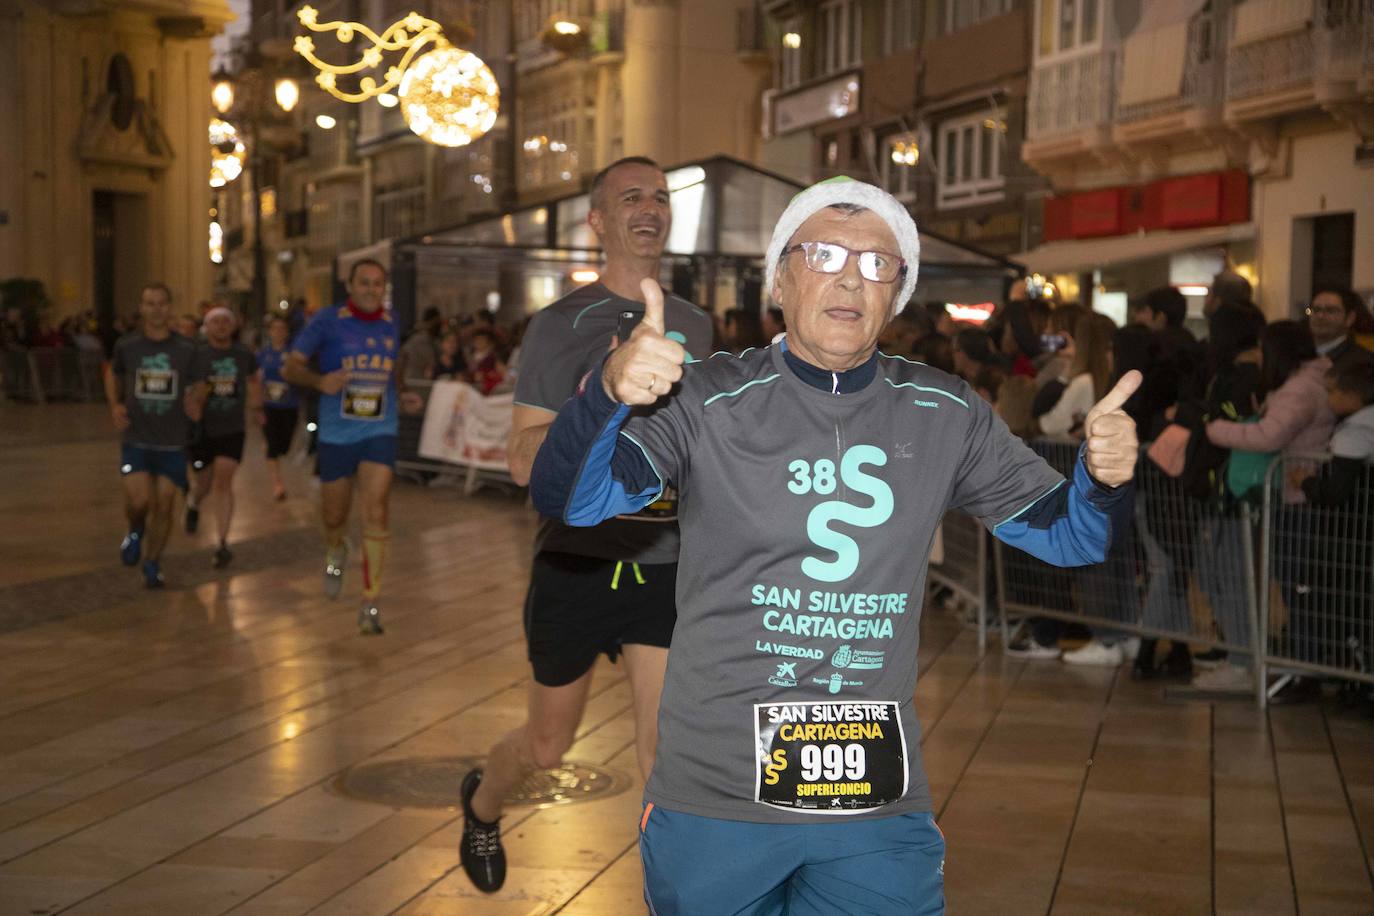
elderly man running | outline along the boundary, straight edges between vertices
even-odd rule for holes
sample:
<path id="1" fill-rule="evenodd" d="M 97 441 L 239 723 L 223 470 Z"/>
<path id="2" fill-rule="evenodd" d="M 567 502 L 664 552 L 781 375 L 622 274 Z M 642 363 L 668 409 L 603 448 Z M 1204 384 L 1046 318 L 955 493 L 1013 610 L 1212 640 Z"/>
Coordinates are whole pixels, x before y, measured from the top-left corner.
<path id="1" fill-rule="evenodd" d="M 684 365 L 684 348 L 662 334 L 660 293 L 647 283 L 645 320 L 592 374 L 553 424 L 533 466 L 532 492 L 539 511 L 582 526 L 639 509 L 670 485 L 680 491 L 681 554 L 677 584 L 678 618 L 660 707 L 658 751 L 640 823 L 646 897 L 654 913 L 942 913 L 944 844 L 919 754 L 920 725 L 913 707 L 919 622 L 928 551 L 942 515 L 952 508 L 975 514 L 1003 541 L 1060 566 L 1098 563 L 1130 521 L 1137 442 L 1133 423 L 1119 408 L 1141 381 L 1130 372 L 1086 418 L 1087 440 L 1067 481 L 1018 440 L 966 383 L 936 370 L 876 352 L 877 335 L 914 290 L 920 246 L 914 221 L 895 199 L 874 186 L 837 178 L 805 190 L 784 211 L 767 252 L 767 286 L 784 311 L 788 334 L 771 348 Z"/>

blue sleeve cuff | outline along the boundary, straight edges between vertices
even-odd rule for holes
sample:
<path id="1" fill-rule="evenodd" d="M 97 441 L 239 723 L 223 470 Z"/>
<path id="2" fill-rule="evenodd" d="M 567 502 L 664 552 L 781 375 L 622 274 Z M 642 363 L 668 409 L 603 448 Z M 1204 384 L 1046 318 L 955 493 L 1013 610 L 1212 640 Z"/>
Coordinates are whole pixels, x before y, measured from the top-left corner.
<path id="1" fill-rule="evenodd" d="M 1057 485 L 1026 509 L 995 527 L 994 534 L 1005 543 L 1022 550 L 1048 563 L 1062 567 L 1082 566 L 1103 562 L 1113 545 L 1129 528 L 1134 513 L 1134 484 L 1111 488 L 1093 480 L 1086 467 L 1084 447 L 1081 446 L 1070 483 Z"/>
<path id="2" fill-rule="evenodd" d="M 657 498 L 665 484 L 640 446 L 618 434 L 631 409 L 612 400 L 603 390 L 599 366 L 585 377 L 578 393 L 559 412 L 537 454 L 532 468 L 530 488 L 532 500 L 539 512 L 573 526 L 590 527 L 617 515 L 636 512 Z"/>

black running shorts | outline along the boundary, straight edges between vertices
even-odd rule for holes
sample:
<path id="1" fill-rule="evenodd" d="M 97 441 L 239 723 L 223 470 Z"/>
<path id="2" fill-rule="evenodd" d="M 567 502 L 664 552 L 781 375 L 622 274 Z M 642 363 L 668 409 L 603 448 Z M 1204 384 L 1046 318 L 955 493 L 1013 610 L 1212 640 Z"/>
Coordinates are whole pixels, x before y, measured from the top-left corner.
<path id="1" fill-rule="evenodd" d="M 604 653 L 614 662 L 624 644 L 639 644 L 668 648 L 676 620 L 675 591 L 677 564 L 641 565 L 554 552 L 541 552 L 535 555 L 525 609 L 525 629 L 535 680 L 544 686 L 560 686 L 572 683 L 592 668 L 598 654 Z"/>
<path id="2" fill-rule="evenodd" d="M 199 471 L 212 465 L 216 457 L 227 457 L 241 463 L 245 437 L 243 432 L 218 436 L 202 436 L 189 447 L 188 454 L 192 468 Z"/>
<path id="3" fill-rule="evenodd" d="M 275 459 L 288 453 L 293 439 L 298 419 L 298 409 L 294 407 L 270 407 L 265 407 L 265 417 L 264 434 L 266 441 L 266 458 Z"/>

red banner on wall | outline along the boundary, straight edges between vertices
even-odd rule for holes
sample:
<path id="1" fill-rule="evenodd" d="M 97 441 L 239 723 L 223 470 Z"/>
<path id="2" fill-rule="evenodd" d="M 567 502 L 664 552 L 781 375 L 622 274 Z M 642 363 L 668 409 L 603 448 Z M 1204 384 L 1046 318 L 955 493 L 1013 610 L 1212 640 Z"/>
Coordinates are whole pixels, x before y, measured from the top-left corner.
<path id="1" fill-rule="evenodd" d="M 1135 232 L 1195 228 L 1245 222 L 1250 218 L 1250 197 L 1249 177 L 1242 169 L 1163 179 L 1141 186 L 1126 186 L 1054 196 L 1044 201 L 1043 236 L 1046 241 L 1131 234 Z"/>

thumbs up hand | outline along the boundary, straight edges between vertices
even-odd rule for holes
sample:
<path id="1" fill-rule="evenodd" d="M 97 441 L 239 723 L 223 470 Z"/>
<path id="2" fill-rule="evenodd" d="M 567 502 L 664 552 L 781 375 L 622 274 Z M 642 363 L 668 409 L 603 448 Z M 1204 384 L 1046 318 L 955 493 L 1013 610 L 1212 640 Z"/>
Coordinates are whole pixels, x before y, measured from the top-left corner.
<path id="1" fill-rule="evenodd" d="M 614 401 L 632 406 L 652 404 L 671 391 L 673 385 L 681 379 L 687 354 L 682 345 L 664 336 L 665 327 L 663 293 L 655 280 L 646 278 L 640 282 L 645 304 L 644 317 L 627 339 L 619 344 L 603 366 L 602 387 Z"/>
<path id="2" fill-rule="evenodd" d="M 1129 482 L 1134 476 L 1139 448 L 1135 423 L 1121 408 L 1142 384 L 1143 376 L 1139 371 L 1133 370 L 1123 375 L 1114 388 L 1092 408 L 1084 422 L 1084 433 L 1087 444 L 1085 459 L 1088 471 L 1094 479 L 1105 486 L 1116 487 Z"/>

